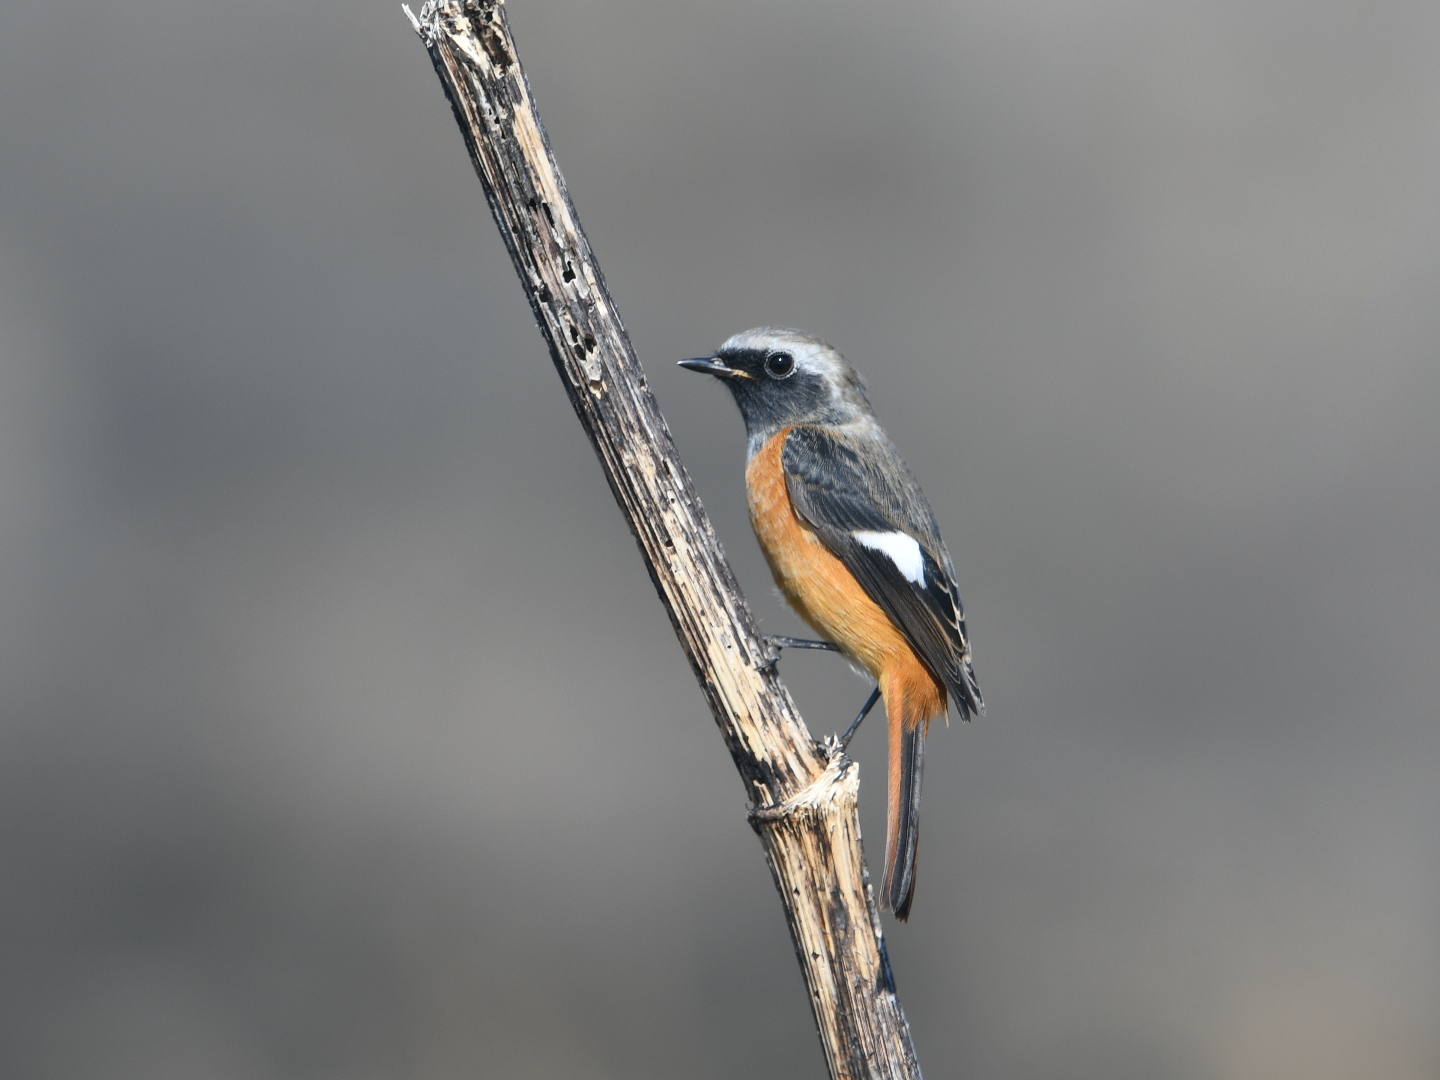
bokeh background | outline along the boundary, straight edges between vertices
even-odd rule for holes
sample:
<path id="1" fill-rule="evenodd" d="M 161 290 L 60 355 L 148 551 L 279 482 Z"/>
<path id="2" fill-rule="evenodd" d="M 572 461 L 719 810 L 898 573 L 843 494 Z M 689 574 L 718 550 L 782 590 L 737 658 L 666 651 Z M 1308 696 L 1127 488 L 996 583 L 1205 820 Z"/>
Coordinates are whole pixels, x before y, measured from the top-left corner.
<path id="1" fill-rule="evenodd" d="M 772 633 L 803 629 L 775 597 L 743 512 L 741 423 L 722 388 L 673 367 L 750 325 L 791 324 L 827 337 L 868 375 L 876 408 L 928 491 L 960 571 L 989 718 L 932 736 L 919 893 L 910 925 L 885 924 L 898 983 L 928 1075 L 1023 1080 L 1440 1078 L 1440 7 L 1431 2 L 735 2 L 512 0 L 509 13 L 561 166 L 656 392 L 758 614 Z M 738 780 L 531 321 L 428 60 L 393 0 L 217 3 L 94 0 L 6 8 L 0 36 L 0 1074 L 17 1079 L 823 1077 L 801 982 Z M 869 688 L 832 657 L 799 653 L 781 668 L 817 734 L 846 723 Z M 872 858 L 881 838 L 882 724 L 856 742 Z"/>

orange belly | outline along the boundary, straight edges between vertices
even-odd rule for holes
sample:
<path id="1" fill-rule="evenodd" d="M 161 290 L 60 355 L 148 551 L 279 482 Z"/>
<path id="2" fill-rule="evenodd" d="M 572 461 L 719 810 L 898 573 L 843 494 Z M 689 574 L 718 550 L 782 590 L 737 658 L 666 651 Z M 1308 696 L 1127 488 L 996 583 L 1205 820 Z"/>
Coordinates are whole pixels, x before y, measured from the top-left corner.
<path id="1" fill-rule="evenodd" d="M 803 619 L 827 640 L 835 644 L 867 670 L 879 683 L 889 716 L 910 728 L 946 710 L 946 693 L 912 649 L 904 635 L 792 507 L 780 458 L 790 429 L 786 428 L 768 441 L 747 466 L 747 490 L 752 524 L 778 587 Z"/>

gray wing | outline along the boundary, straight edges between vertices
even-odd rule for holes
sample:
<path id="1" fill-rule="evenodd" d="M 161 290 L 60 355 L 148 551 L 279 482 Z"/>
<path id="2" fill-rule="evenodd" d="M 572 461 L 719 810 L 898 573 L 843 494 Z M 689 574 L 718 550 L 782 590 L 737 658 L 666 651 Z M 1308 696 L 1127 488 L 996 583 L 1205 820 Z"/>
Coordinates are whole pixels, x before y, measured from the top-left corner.
<path id="1" fill-rule="evenodd" d="M 985 709 L 973 671 L 958 584 L 931 509 L 908 467 L 884 434 L 859 438 L 812 426 L 796 426 L 788 436 L 781 456 L 789 494 L 795 510 L 856 578 L 867 593 L 898 626 L 926 665 L 942 680 L 964 720 Z"/>

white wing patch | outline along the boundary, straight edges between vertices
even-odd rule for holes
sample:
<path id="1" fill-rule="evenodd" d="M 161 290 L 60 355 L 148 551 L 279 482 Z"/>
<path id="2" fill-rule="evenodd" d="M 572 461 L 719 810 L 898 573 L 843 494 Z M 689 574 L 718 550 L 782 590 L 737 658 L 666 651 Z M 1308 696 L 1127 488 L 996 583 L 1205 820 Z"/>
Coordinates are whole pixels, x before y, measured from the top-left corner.
<path id="1" fill-rule="evenodd" d="M 852 533 L 853 538 L 865 547 L 878 551 L 888 556 L 908 581 L 924 587 L 925 583 L 923 554 L 919 542 L 912 537 L 902 532 L 857 531 Z"/>

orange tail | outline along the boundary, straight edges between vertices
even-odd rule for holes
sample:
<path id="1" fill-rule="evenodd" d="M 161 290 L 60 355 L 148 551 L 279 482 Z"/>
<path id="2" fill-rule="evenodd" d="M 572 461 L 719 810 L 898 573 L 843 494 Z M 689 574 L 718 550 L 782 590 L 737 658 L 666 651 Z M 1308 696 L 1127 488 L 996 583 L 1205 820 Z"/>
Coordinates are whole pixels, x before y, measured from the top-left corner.
<path id="1" fill-rule="evenodd" d="M 928 723 L 923 719 L 908 728 L 898 716 L 889 720 L 889 778 L 886 856 L 882 887 L 882 908 L 892 910 L 899 921 L 907 921 L 914 893 L 919 833 L 919 815 L 925 734 Z"/>

